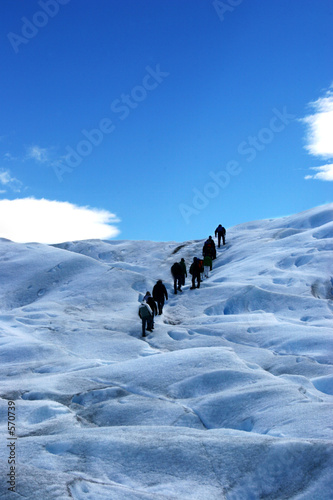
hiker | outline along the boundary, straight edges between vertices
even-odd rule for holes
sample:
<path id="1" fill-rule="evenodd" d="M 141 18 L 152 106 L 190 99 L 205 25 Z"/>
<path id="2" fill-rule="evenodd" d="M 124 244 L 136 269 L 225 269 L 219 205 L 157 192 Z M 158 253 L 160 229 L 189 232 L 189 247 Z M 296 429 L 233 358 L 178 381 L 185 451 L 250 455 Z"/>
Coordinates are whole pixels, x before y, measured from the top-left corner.
<path id="1" fill-rule="evenodd" d="M 212 258 L 208 255 L 207 254 L 204 258 L 203 262 L 204 268 L 204 276 L 207 278 L 209 278 L 209 271 L 213 270 L 212 269 Z"/>
<path id="2" fill-rule="evenodd" d="M 182 283 L 183 271 L 181 266 L 180 263 L 176 262 L 171 266 L 171 272 L 174 279 L 174 293 L 177 294 L 177 290 L 181 292 L 182 292 L 181 285 Z"/>
<path id="3" fill-rule="evenodd" d="M 195 256 L 189 270 L 189 271 L 192 276 L 192 285 L 191 289 L 195 289 L 196 288 L 195 284 L 195 280 L 197 280 L 197 288 L 200 288 L 200 271 L 199 267 L 198 260 Z"/>
<path id="4" fill-rule="evenodd" d="M 220 223 L 219 225 L 215 231 L 215 238 L 217 235 L 218 239 L 218 248 L 220 248 L 221 240 L 222 237 L 223 245 L 225 245 L 225 240 L 226 230 Z"/>
<path id="5" fill-rule="evenodd" d="M 209 236 L 209 237 L 204 244 L 203 249 L 203 256 L 209 255 L 212 259 L 213 261 L 216 257 L 216 249 L 214 239 L 213 241 L 212 236 Z"/>
<path id="6" fill-rule="evenodd" d="M 181 258 L 180 265 L 182 268 L 182 273 L 183 271 L 182 278 L 182 283 L 181 283 L 183 287 L 185 284 L 185 277 L 187 277 L 187 273 L 186 264 L 184 258 Z"/>
<path id="7" fill-rule="evenodd" d="M 146 337 L 146 328 L 147 326 L 147 331 L 153 331 L 148 327 L 151 323 L 152 318 L 153 314 L 151 309 L 149 305 L 145 302 L 142 302 L 139 307 L 139 311 L 138 312 L 139 316 L 142 320 L 142 337 Z"/>
<path id="8" fill-rule="evenodd" d="M 157 308 L 156 303 L 151 294 L 148 290 L 144 298 L 144 301 L 149 305 L 152 311 L 152 317 L 148 319 L 147 329 L 148 331 L 152 331 L 154 328 L 154 316 L 157 315 Z"/>
<path id="9" fill-rule="evenodd" d="M 165 300 L 163 299 L 168 300 L 168 294 L 165 286 L 162 281 L 163 280 L 158 280 L 154 287 L 152 292 L 153 294 L 153 299 L 157 302 L 158 308 L 158 314 L 161 315 L 163 311 L 164 301 Z"/>

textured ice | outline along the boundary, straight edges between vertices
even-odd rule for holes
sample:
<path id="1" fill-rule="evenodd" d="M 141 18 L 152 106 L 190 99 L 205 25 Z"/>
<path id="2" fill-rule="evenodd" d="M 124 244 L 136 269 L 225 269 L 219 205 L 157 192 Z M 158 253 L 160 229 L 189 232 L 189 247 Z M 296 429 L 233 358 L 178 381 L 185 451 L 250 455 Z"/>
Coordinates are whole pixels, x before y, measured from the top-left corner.
<path id="1" fill-rule="evenodd" d="M 227 245 L 218 250 L 210 278 L 204 281 L 199 290 L 191 290 L 188 276 L 183 294 L 174 295 L 170 270 L 172 264 L 184 257 L 189 267 L 194 255 L 200 257 L 203 241 L 167 242 L 89 240 L 48 246 L 34 243 L 18 244 L 0 238 L 0 428 L 1 432 L 0 463 L 1 475 L 0 498 L 100 500 L 219 499 L 233 500 L 272 499 L 312 500 L 333 498 L 333 334 L 333 205 L 329 204 L 291 216 L 243 224 L 227 230 Z M 170 294 L 162 316 L 156 317 L 154 333 L 142 340 L 137 300 L 159 279 L 163 279 Z M 17 449 L 16 494 L 9 492 L 5 479 L 8 473 L 8 400 L 15 400 Z"/>

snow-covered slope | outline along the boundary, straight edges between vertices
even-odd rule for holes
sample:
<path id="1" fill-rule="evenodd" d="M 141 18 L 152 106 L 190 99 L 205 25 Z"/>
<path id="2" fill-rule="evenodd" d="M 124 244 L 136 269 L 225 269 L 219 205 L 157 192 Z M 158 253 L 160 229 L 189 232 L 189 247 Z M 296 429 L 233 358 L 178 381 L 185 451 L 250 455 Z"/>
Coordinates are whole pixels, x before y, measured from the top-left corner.
<path id="1" fill-rule="evenodd" d="M 227 231 L 227 246 L 218 250 L 211 277 L 203 282 L 200 289 L 191 290 L 189 277 L 182 294 L 173 295 L 169 266 L 184 257 L 188 267 L 194 256 L 200 256 L 203 242 L 83 241 L 51 246 L 0 241 L 0 389 L 1 421 L 0 462 L 2 478 L 0 498 L 121 500 L 172 499 L 288 499 L 300 500 L 329 499 L 333 497 L 333 261 L 333 203 L 292 216 L 239 225 Z M 162 316 L 156 318 L 154 333 L 143 341 L 137 312 L 139 295 L 151 289 L 157 279 L 163 279 L 170 294 Z M 16 493 L 8 491 L 10 446 L 14 442 Z M 8 434 L 8 407 L 15 404 L 15 437 Z"/>

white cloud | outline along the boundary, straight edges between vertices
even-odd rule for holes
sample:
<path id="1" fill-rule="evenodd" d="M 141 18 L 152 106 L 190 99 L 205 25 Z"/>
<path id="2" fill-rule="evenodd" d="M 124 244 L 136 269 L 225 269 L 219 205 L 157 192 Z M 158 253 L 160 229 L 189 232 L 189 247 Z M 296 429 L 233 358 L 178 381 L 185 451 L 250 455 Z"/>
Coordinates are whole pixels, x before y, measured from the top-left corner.
<path id="1" fill-rule="evenodd" d="M 314 175 L 308 175 L 304 178 L 307 179 L 317 179 L 327 181 L 333 181 L 333 164 L 329 164 L 319 167 L 313 167 L 312 170 L 314 170 L 318 171 L 318 173 Z"/>
<path id="2" fill-rule="evenodd" d="M 39 163 L 45 163 L 49 161 L 49 152 L 46 148 L 42 148 L 36 145 L 28 147 L 27 158 L 29 159 L 33 159 Z"/>
<path id="3" fill-rule="evenodd" d="M 10 171 L 1 171 L 0 174 L 0 182 L 2 185 L 6 185 L 6 184 L 10 183 L 11 179 L 9 172 Z"/>
<path id="4" fill-rule="evenodd" d="M 0 186 L 2 186 L 10 189 L 15 192 L 20 192 L 22 185 L 21 181 L 11 176 L 11 174 L 9 170 L 0 170 Z M 6 192 L 6 190 L 2 190 L 1 193 Z"/>
<path id="5" fill-rule="evenodd" d="M 309 104 L 314 109 L 314 113 L 306 117 L 302 121 L 307 125 L 306 149 L 311 155 L 319 157 L 326 160 L 333 160 L 333 91 L 329 90 L 324 97 L 318 99 L 318 100 Z M 305 179 L 318 179 L 328 181 L 333 181 L 332 171 L 333 167 L 331 163 L 318 167 L 314 168 L 314 170 L 318 170 L 318 173 L 314 175 L 307 175 Z"/>
<path id="6" fill-rule="evenodd" d="M 312 156 L 321 156 L 325 158 L 333 158 L 333 92 L 329 91 L 325 97 L 319 99 L 310 105 L 315 109 L 315 114 L 308 116 L 303 120 L 307 125 L 308 129 L 307 138 L 307 143 L 306 148 Z"/>
<path id="7" fill-rule="evenodd" d="M 18 158 L 13 156 L 10 152 L 8 152 L 3 155 L 3 159 L 6 161 L 17 161 L 18 159 Z"/>
<path id="8" fill-rule="evenodd" d="M 118 235 L 120 230 L 112 224 L 119 222 L 115 215 L 107 211 L 86 207 L 80 207 L 67 202 L 52 201 L 44 199 L 25 198 L 12 200 L 0 200 L 0 236 L 18 242 L 60 243 L 67 241 L 90 239 L 108 239 Z"/>

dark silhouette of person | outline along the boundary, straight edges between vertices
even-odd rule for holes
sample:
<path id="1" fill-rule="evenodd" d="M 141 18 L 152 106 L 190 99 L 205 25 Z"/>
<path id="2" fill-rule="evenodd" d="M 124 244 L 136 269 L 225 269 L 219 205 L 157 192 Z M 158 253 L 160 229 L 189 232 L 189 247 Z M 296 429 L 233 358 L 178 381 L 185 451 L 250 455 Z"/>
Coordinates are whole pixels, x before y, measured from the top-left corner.
<path id="1" fill-rule="evenodd" d="M 185 277 L 187 277 L 187 273 L 186 264 L 184 258 L 181 258 L 181 259 L 180 263 L 179 263 L 182 268 L 183 273 L 182 276 L 182 283 L 181 283 L 184 287 L 185 283 Z"/>
<path id="2" fill-rule="evenodd" d="M 192 276 L 192 285 L 191 289 L 200 288 L 200 269 L 198 260 L 195 256 L 189 270 L 189 271 Z M 197 287 L 195 284 L 195 280 L 197 280 Z"/>
<path id="3" fill-rule="evenodd" d="M 216 257 L 216 249 L 214 239 L 213 241 L 212 236 L 208 236 L 210 237 L 205 241 L 203 248 L 203 252 L 202 252 L 204 257 L 207 255 L 211 257 L 214 260 Z"/>
<path id="4" fill-rule="evenodd" d="M 177 290 L 181 292 L 182 292 L 181 287 L 183 274 L 183 270 L 179 262 L 175 262 L 171 267 L 171 271 L 174 281 L 174 293 L 177 294 Z"/>
<path id="5" fill-rule="evenodd" d="M 221 240 L 222 238 L 223 244 L 224 246 L 225 244 L 225 240 L 226 230 L 220 223 L 219 225 L 215 231 L 215 238 L 217 235 L 218 239 L 218 248 L 220 248 Z"/>
<path id="6" fill-rule="evenodd" d="M 168 294 L 165 286 L 162 281 L 163 280 L 158 280 L 152 290 L 153 298 L 157 303 L 158 307 L 158 314 L 161 315 L 163 311 L 165 300 L 168 300 Z"/>

